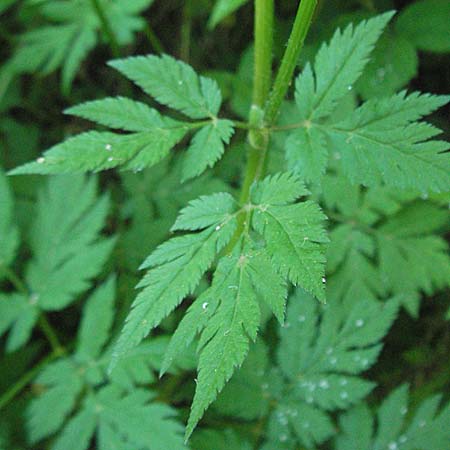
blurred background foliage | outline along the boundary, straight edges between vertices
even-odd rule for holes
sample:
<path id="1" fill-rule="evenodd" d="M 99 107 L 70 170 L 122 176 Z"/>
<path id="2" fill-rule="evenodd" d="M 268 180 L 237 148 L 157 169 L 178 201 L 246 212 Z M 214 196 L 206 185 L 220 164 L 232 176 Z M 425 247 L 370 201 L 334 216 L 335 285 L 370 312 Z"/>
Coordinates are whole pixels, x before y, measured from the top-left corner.
<path id="1" fill-rule="evenodd" d="M 230 117 L 245 119 L 249 110 L 252 79 L 252 50 L 253 8 L 249 0 L 228 0 L 98 0 L 1 0 L 0 5 L 0 166 L 6 171 L 37 157 L 42 150 L 88 127 L 83 120 L 61 114 L 64 109 L 83 101 L 118 95 L 140 98 L 141 93 L 105 64 L 113 57 L 164 52 L 188 62 L 200 72 L 216 79 L 222 90 Z M 359 100 L 391 94 L 402 89 L 446 95 L 450 81 L 450 3 L 446 0 L 321 0 L 299 64 L 300 68 L 313 57 L 321 42 L 330 38 L 335 28 L 394 8 L 398 13 L 374 50 L 373 58 L 340 112 L 354 107 Z M 111 193 L 110 212 L 104 226 L 104 234 L 116 236 L 117 242 L 101 273 L 115 272 L 117 276 L 116 323 L 120 324 L 134 296 L 134 286 L 139 279 L 138 265 L 166 237 L 179 209 L 194 197 L 218 191 L 233 191 L 237 188 L 243 162 L 242 142 L 244 135 L 240 130 L 226 154 L 214 170 L 193 181 L 180 183 L 180 162 L 177 152 L 154 168 L 138 173 L 108 171 L 97 178 L 101 191 Z M 379 385 L 369 396 L 369 404 L 376 405 L 399 385 L 407 381 L 411 387 L 411 402 L 413 407 L 437 391 L 450 398 L 450 344 L 448 280 L 438 289 L 420 289 L 406 301 L 387 337 L 378 361 L 366 375 Z M 252 386 L 261 386 L 261 375 L 275 358 L 274 347 L 278 341 L 276 325 L 270 321 L 265 332 L 265 345 L 257 346 L 244 367 L 205 418 L 206 427 L 194 434 L 191 448 L 214 450 L 255 448 L 264 438 L 266 404 L 263 393 L 256 399 L 238 383 L 243 378 Z M 0 360 L 0 397 L 50 352 L 43 333 L 35 329 L 27 346 L 15 352 L 2 354 Z M 23 410 L 40 386 L 32 385 L 20 391 L 14 400 L 1 404 L 0 435 L 4 437 L 3 449 L 48 448 L 28 445 L 23 432 Z M 46 177 L 22 176 L 8 179 L 15 198 L 15 213 L 20 235 L 27 236 L 33 226 L 37 194 L 47 185 Z M 158 399 L 176 406 L 184 419 L 193 390 L 192 361 L 185 361 L 179 371 L 162 380 L 148 379 Z M 81 291 L 77 301 L 64 310 L 48 314 L 64 346 L 73 347 L 86 294 Z M 298 3 L 294 0 L 276 1 L 275 64 L 279 63 Z M 376 194 L 357 210 L 363 224 L 383 226 L 398 209 L 380 211 L 374 200 Z M 422 204 L 449 210 L 449 194 L 439 194 L 432 199 L 416 196 L 391 201 L 422 208 L 421 217 L 424 221 L 429 213 Z M 12 267 L 18 273 L 22 273 L 32 251 L 28 245 L 21 245 Z M 442 128 L 448 138 L 449 109 L 443 108 L 432 116 L 431 122 Z M 345 205 L 333 204 L 333 193 L 320 199 L 338 214 L 344 214 Z M 160 334 L 170 334 L 178 318 L 178 312 L 165 321 Z M 235 399 L 241 397 L 249 402 L 246 417 L 236 411 Z M 14 281 L 0 275 L 1 289 L 8 294 L 14 287 Z M 448 214 L 435 229 L 448 240 Z M 352 188 L 344 186 L 341 192 L 345 198 L 354 195 Z M 280 164 L 275 151 L 270 163 L 274 169 Z M 371 200 L 378 219 L 373 221 L 369 213 Z M 98 14 L 98 3 L 107 14 Z"/>

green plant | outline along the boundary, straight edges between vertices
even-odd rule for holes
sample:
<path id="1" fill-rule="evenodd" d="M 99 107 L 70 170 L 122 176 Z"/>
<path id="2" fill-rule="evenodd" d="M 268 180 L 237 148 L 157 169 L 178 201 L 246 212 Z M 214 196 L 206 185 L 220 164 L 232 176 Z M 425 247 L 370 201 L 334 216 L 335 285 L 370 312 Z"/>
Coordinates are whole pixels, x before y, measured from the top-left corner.
<path id="1" fill-rule="evenodd" d="M 9 353 L 26 344 L 36 324 L 53 347 L 47 359 L 0 398 L 1 407 L 38 373 L 35 384 L 43 393 L 29 403 L 27 424 L 32 444 L 57 435 L 47 444 L 56 449 L 88 449 L 95 435 L 96 448 L 184 448 L 173 407 L 163 402 L 190 402 L 192 388 L 184 372 L 196 368 L 195 391 L 184 438 L 192 448 L 314 448 L 327 442 L 337 449 L 445 448 L 449 435 L 442 425 L 448 416 L 448 406 L 434 419 L 438 396 L 424 402 L 404 434 L 397 410 L 406 407 L 406 388 L 395 391 L 380 407 L 378 434 L 373 438 L 371 411 L 362 403 L 376 384 L 359 377 L 375 363 L 400 306 L 418 317 L 421 294 L 431 295 L 449 286 L 450 262 L 446 240 L 439 235 L 448 223 L 447 207 L 450 182 L 449 144 L 436 138 L 441 130 L 421 119 L 446 104 L 450 97 L 412 92 L 390 93 L 407 83 L 409 76 L 388 79 L 388 95 L 378 98 L 369 77 L 380 68 L 377 60 L 392 40 L 384 32 L 394 14 L 390 11 L 338 29 L 327 43 L 321 45 L 314 58 L 306 56 L 294 85 L 293 100 L 286 99 L 316 7 L 316 0 L 301 0 L 284 53 L 273 78 L 274 0 L 255 0 L 251 100 L 245 92 L 245 77 L 237 75 L 229 86 L 226 74 L 199 75 L 189 64 L 166 54 L 117 58 L 108 64 L 150 96 L 147 102 L 120 96 L 85 102 L 65 110 L 68 115 L 112 129 L 79 133 L 55 145 L 33 161 L 11 170 L 9 174 L 56 174 L 41 188 L 34 222 L 26 231 L 32 256 L 23 269 L 23 282 L 13 267 L 20 243 L 8 179 L 0 177 L 4 214 L 0 221 L 0 264 L 8 288 L 0 297 L 0 334 L 9 332 L 5 347 Z M 81 322 L 74 343 L 63 344 L 47 316 L 49 312 L 61 311 L 87 295 L 95 279 L 113 270 L 110 256 L 117 239 L 101 237 L 110 206 L 108 196 L 96 197 L 96 180 L 79 174 L 117 168 L 125 192 L 113 192 L 117 217 L 108 225 L 119 237 L 115 258 L 130 275 L 120 286 L 126 300 L 114 307 L 115 277 L 110 277 L 83 301 Z M 9 61 L 14 73 L 56 68 L 69 47 L 71 53 L 63 69 L 63 87 L 67 90 L 82 59 L 93 46 L 55 37 L 56 51 L 46 41 L 45 52 L 36 52 L 37 35 Z M 116 26 L 108 2 L 94 2 L 86 10 L 89 36 L 102 28 L 116 57 L 119 43 L 132 41 L 132 31 L 143 29 L 143 22 L 122 16 Z M 233 417 L 256 423 L 254 434 L 231 428 L 221 435 L 214 427 L 193 432 L 211 404 L 211 416 Z M 69 23 L 80 16 L 62 13 L 63 3 L 76 13 L 76 2 L 37 2 L 47 18 Z M 245 2 L 217 2 L 208 23 L 211 29 Z M 140 290 L 129 308 L 135 264 L 148 248 L 150 254 L 140 266 L 147 271 L 137 286 Z M 130 2 L 127 11 L 136 15 L 153 2 Z M 406 37 L 408 11 L 394 24 Z M 190 21 L 193 5 L 187 0 L 183 20 Z M 339 416 L 339 433 L 334 421 L 337 410 L 349 410 Z M 161 389 L 153 373 L 156 369 L 163 378 Z M 37 53 L 29 68 L 26 52 Z M 174 235 L 161 244 L 169 228 Z M 355 90 L 366 100 L 358 105 Z M 248 105 L 248 115 L 235 120 Z M 369 59 L 375 48 L 376 59 L 370 66 Z M 232 115 L 226 108 L 231 95 Z"/>

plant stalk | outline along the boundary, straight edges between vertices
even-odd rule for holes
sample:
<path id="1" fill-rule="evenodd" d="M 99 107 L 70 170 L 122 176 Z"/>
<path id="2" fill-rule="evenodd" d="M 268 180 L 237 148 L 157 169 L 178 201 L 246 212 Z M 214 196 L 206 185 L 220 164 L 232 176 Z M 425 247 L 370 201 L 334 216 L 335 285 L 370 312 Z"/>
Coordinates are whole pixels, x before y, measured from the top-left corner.
<path id="1" fill-rule="evenodd" d="M 263 109 L 268 96 L 271 84 L 272 72 L 272 57 L 273 35 L 274 7 L 273 0 L 255 0 L 254 37 L 255 35 L 254 71 L 253 104 L 259 108 Z"/>
<path id="2" fill-rule="evenodd" d="M 41 313 L 38 322 L 41 330 L 46 337 L 51 347 L 54 354 L 58 356 L 65 354 L 65 347 L 61 344 L 57 335 L 44 313 Z"/>
<path id="3" fill-rule="evenodd" d="M 302 0 L 299 6 L 292 30 L 283 59 L 273 86 L 265 112 L 265 121 L 268 126 L 272 125 L 275 121 L 279 112 L 280 108 L 289 88 L 299 57 L 305 38 L 310 27 L 313 15 L 317 4 L 317 0 Z"/>
<path id="4" fill-rule="evenodd" d="M 41 369 L 58 356 L 59 355 L 54 352 L 49 355 L 40 361 L 37 365 L 32 368 L 21 377 L 13 386 L 1 395 L 0 400 L 0 410 L 3 408 L 21 392 L 36 376 L 41 370 Z"/>
<path id="5" fill-rule="evenodd" d="M 184 61 L 188 63 L 190 58 L 191 37 L 192 29 L 192 0 L 186 0 L 183 8 L 182 19 L 180 46 L 180 58 Z"/>
<path id="6" fill-rule="evenodd" d="M 102 29 L 106 36 L 107 36 L 110 47 L 112 53 L 115 58 L 120 58 L 120 48 L 118 42 L 114 33 L 111 27 L 107 17 L 99 0 L 91 0 L 91 3 L 101 23 Z"/>

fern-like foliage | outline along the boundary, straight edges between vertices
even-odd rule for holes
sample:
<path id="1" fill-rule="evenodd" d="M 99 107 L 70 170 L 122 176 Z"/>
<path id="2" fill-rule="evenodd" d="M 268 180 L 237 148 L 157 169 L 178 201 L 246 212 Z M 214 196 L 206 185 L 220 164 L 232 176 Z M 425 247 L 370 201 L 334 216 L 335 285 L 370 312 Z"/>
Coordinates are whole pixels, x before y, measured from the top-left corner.
<path id="1" fill-rule="evenodd" d="M 191 130 L 198 130 L 192 140 L 185 157 L 183 167 L 183 180 L 200 175 L 208 167 L 212 167 L 224 153 L 224 144 L 228 144 L 234 131 L 231 121 L 217 118 L 221 103 L 221 94 L 216 82 L 208 78 L 198 76 L 190 66 L 167 55 L 159 56 L 135 57 L 111 62 L 110 65 L 132 80 L 148 94 L 161 103 L 179 111 L 191 119 L 204 119 L 196 122 L 180 121 L 162 115 L 156 110 L 143 103 L 121 97 L 92 101 L 70 109 L 66 112 L 92 121 L 105 126 L 130 132 L 126 134 L 92 131 L 80 134 L 51 148 L 35 161 L 12 171 L 13 174 L 34 173 L 45 174 L 75 172 L 98 171 L 120 166 L 125 169 L 138 171 L 154 165 L 167 156 L 169 152 Z"/>
<path id="2" fill-rule="evenodd" d="M 441 450 L 447 448 L 450 440 L 450 431 L 448 425 L 450 421 L 450 404 L 443 405 L 439 408 L 442 398 L 440 394 L 424 400 L 416 409 L 413 415 L 408 415 L 408 385 L 403 385 L 391 393 L 384 401 L 378 410 L 376 420 L 369 408 L 365 404 L 355 407 L 341 416 L 339 422 L 341 431 L 336 439 L 335 450 L 352 450 L 357 448 L 363 450 L 376 450 L 380 449 L 397 450 Z"/>
<path id="3" fill-rule="evenodd" d="M 90 281 L 100 272 L 114 245 L 114 239 L 100 238 L 100 232 L 104 226 L 109 207 L 109 199 L 105 196 L 97 198 L 97 188 L 95 179 L 88 180 L 82 176 L 50 177 L 48 184 L 40 192 L 37 204 L 36 215 L 31 227 L 29 243 L 33 256 L 26 269 L 25 278 L 28 295 L 24 292 L 18 292 L 6 295 L 0 303 L 0 334 L 10 330 L 7 342 L 7 349 L 12 352 L 26 343 L 39 316 L 41 311 L 56 311 L 67 307 L 82 292 L 90 287 Z"/>
<path id="4" fill-rule="evenodd" d="M 62 357 L 45 367 L 34 382 L 40 393 L 30 404 L 27 413 L 27 424 L 30 443 L 35 444 L 45 438 L 54 437 L 51 448 L 55 450 L 71 449 L 76 450 L 87 450 L 95 435 L 96 447 L 101 450 L 122 449 L 146 449 L 151 450 L 167 448 L 179 449 L 184 448 L 181 431 L 183 427 L 175 421 L 175 413 L 169 406 L 154 402 L 155 395 L 147 389 L 139 388 L 139 384 L 155 381 L 151 366 L 158 365 L 163 349 L 158 340 L 137 349 L 125 358 L 112 378 L 107 376 L 106 370 L 110 355 L 107 345 L 114 316 L 114 300 L 115 278 L 111 278 L 96 290 L 87 301 L 78 333 L 76 349 L 73 354 Z"/>
<path id="5" fill-rule="evenodd" d="M 63 91 L 68 92 L 82 62 L 97 44 L 104 38 L 101 20 L 91 0 L 47 0 L 39 2 L 28 0 L 27 3 L 36 8 L 35 14 L 41 16 L 47 23 L 20 36 L 18 47 L 11 59 L 7 64 L 7 69 L 15 74 L 40 72 L 45 75 L 62 67 L 61 82 Z M 107 21 L 117 39 L 119 45 L 125 45 L 132 42 L 134 33 L 144 28 L 146 22 L 138 15 L 152 4 L 154 0 L 100 0 L 99 3 Z M 38 3 L 37 9 L 34 4 Z"/>
<path id="6" fill-rule="evenodd" d="M 448 143 L 431 139 L 441 132 L 437 128 L 417 120 L 448 102 L 450 98 L 443 96 L 399 93 L 388 98 L 373 99 L 365 103 L 343 120 L 332 117 L 339 103 L 352 88 L 368 61 L 369 55 L 392 13 L 387 13 L 359 24 L 354 28 L 351 24 L 342 32 L 338 30 L 329 43 L 322 46 L 315 58 L 314 69 L 308 63 L 297 80 L 295 96 L 298 108 L 299 128 L 291 133 L 286 142 L 286 155 L 290 168 L 297 171 L 307 181 L 319 179 L 326 171 L 330 153 L 337 157 L 343 172 L 352 182 L 367 185 L 378 185 L 382 183 L 401 189 L 416 189 L 422 192 L 434 191 L 439 192 L 448 190 L 450 185 L 450 157 L 445 152 L 449 148 Z"/>
<path id="7" fill-rule="evenodd" d="M 375 299 L 404 292 L 413 295 L 443 286 L 447 268 L 431 276 L 429 266 L 448 262 L 443 241 L 432 236 L 443 221 L 439 212 L 434 224 L 411 226 L 415 218 L 426 214 L 417 198 L 417 192 L 444 191 L 450 186 L 448 145 L 433 139 L 439 130 L 418 120 L 447 102 L 448 98 L 412 93 L 371 100 L 344 116 L 335 113 L 360 76 L 377 41 L 393 13 L 387 13 L 336 32 L 329 44 L 322 45 L 312 65 L 308 63 L 296 81 L 295 108 L 287 108 L 289 120 L 248 134 L 284 135 L 288 170 L 265 178 L 255 176 L 251 186 L 244 186 L 240 204 L 227 191 L 197 198 L 181 211 L 171 231 L 177 234 L 154 250 L 141 267 L 147 271 L 112 354 L 112 376 L 129 353 L 187 298 L 195 297 L 173 335 L 160 370 L 163 374 L 199 335 L 197 386 L 185 436 L 190 436 L 201 417 L 245 359 L 263 321 L 260 306 L 271 311 L 282 324 L 289 284 L 297 285 L 319 300 L 325 300 L 325 255 L 328 238 L 324 228 L 325 216 L 316 202 L 306 198 L 310 193 L 302 182 L 309 183 L 317 198 L 338 211 L 332 222 L 345 222 L 333 229 L 333 243 L 330 251 L 332 304 L 321 312 L 309 296 L 298 294 L 293 300 L 290 315 L 279 354 L 279 383 L 293 405 L 282 399 L 270 422 L 277 444 L 299 438 L 307 448 L 323 441 L 334 432 L 327 411 L 347 407 L 363 398 L 373 386 L 356 376 L 374 362 L 381 347 L 377 344 L 395 317 L 397 301 L 388 301 L 383 308 Z M 116 167 L 136 171 L 156 165 L 189 135 L 194 133 L 186 152 L 181 154 L 183 181 L 195 177 L 217 164 L 238 123 L 218 117 L 223 98 L 216 82 L 197 74 L 190 66 L 167 55 L 130 57 L 109 63 L 159 103 L 174 110 L 166 116 L 146 104 L 121 97 L 93 101 L 68 109 L 68 113 L 120 131 L 92 131 L 75 136 L 51 148 L 35 161 L 11 171 L 15 174 L 99 171 Z M 361 198 L 376 200 L 379 192 L 384 193 L 385 210 L 375 203 L 359 211 Z M 410 190 L 414 193 L 392 198 L 385 186 Z M 393 269 L 407 263 L 409 272 L 399 281 Z M 366 192 L 346 181 L 372 186 Z M 347 293 L 332 288 L 337 279 Z M 199 290 L 200 281 L 210 279 L 211 283 Z M 334 173 L 346 175 L 338 178 L 334 195 Z M 285 356 L 289 351 L 299 355 L 297 359 Z M 285 415 L 295 406 L 298 415 Z M 427 234 L 426 244 L 417 239 Z M 311 324 L 320 321 L 319 331 Z M 362 301 L 355 305 L 352 296 Z M 301 319 L 310 315 L 312 322 Z M 402 206 L 393 211 L 392 204 Z M 275 418 L 281 413 L 282 423 Z"/>
<path id="8" fill-rule="evenodd" d="M 336 296 L 351 300 L 355 298 L 382 298 L 388 295 L 402 295 L 402 302 L 411 314 L 417 315 L 421 293 L 429 295 L 448 286 L 450 278 L 450 259 L 448 253 L 448 243 L 438 234 L 448 223 L 448 211 L 436 203 L 426 202 L 414 192 L 400 192 L 384 187 L 380 187 L 363 190 L 357 186 L 349 183 L 345 178 L 328 174 L 323 181 L 323 201 L 337 223 L 330 234 L 331 242 L 328 251 L 328 269 L 331 274 L 330 285 Z"/>
<path id="9" fill-rule="evenodd" d="M 328 240 L 322 225 L 324 217 L 317 205 L 312 202 L 294 203 L 297 198 L 307 193 L 302 183 L 291 174 L 281 174 L 264 180 L 253 188 L 251 203 L 240 209 L 229 194 L 215 194 L 192 201 L 180 214 L 172 230 L 189 230 L 191 233 L 175 237 L 158 247 L 141 267 L 150 269 L 139 285 L 143 289 L 136 299 L 115 349 L 115 361 L 136 345 L 187 296 L 193 293 L 202 276 L 211 266 L 219 253 L 235 235 L 239 216 L 244 215 L 245 230 L 228 255 L 219 259 L 211 287 L 202 293 L 190 307 L 173 336 L 163 364 L 163 373 L 169 366 L 171 361 L 193 341 L 197 333 L 201 333 L 199 345 L 199 370 L 196 393 L 186 435 L 191 433 L 206 409 L 214 400 L 238 366 L 242 364 L 248 352 L 251 339 L 255 341 L 260 323 L 260 299 L 268 306 L 279 320 L 283 321 L 288 279 L 300 285 L 320 298 L 324 298 L 324 245 Z M 272 246 L 275 234 L 281 238 L 284 245 Z"/>
<path id="10" fill-rule="evenodd" d="M 277 404 L 269 419 L 269 443 L 263 448 L 294 448 L 296 442 L 307 448 L 313 448 L 333 435 L 335 431 L 329 412 L 339 409 L 346 409 L 362 400 L 373 388 L 374 384 L 357 376 L 374 364 L 382 347 L 379 342 L 386 334 L 396 316 L 398 304 L 395 298 L 384 305 L 370 300 L 361 300 L 348 307 L 337 301 L 321 306 L 309 295 L 298 289 L 290 300 L 285 324 L 280 334 L 281 339 L 277 354 L 278 367 L 272 374 L 269 382 L 265 387 L 269 396 L 273 396 Z"/>

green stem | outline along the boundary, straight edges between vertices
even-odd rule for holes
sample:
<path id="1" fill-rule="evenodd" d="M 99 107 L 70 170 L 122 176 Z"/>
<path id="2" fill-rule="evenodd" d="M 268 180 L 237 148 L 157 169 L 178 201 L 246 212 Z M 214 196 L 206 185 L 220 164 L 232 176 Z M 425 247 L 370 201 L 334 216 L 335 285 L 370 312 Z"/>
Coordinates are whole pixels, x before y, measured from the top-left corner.
<path id="1" fill-rule="evenodd" d="M 265 113 L 265 121 L 268 125 L 272 125 L 275 121 L 282 103 L 290 86 L 293 74 L 296 67 L 303 44 L 311 23 L 317 0 L 302 0 L 299 6 L 293 27 L 284 56 L 272 89 Z"/>
<path id="2" fill-rule="evenodd" d="M 0 270 L 16 289 L 23 294 L 27 296 L 29 295 L 29 291 L 27 287 L 15 273 L 15 272 L 10 269 L 9 267 L 5 266 L 1 265 L 3 266 L 0 266 Z"/>
<path id="3" fill-rule="evenodd" d="M 146 36 L 150 44 L 154 50 L 157 54 L 161 54 L 164 53 L 164 48 L 160 40 L 155 33 L 149 24 L 146 24 L 145 28 L 144 29 L 144 33 Z"/>
<path id="4" fill-rule="evenodd" d="M 247 152 L 247 163 L 239 201 L 241 206 L 247 204 L 250 196 L 250 189 L 254 181 L 262 177 L 264 170 L 269 135 L 268 130 L 264 126 L 264 106 L 268 97 L 271 79 L 274 4 L 273 0 L 255 0 L 255 8 L 254 29 L 255 39 L 253 94 L 253 102 L 249 116 L 249 126 Z M 230 252 L 239 241 L 242 234 L 249 225 L 251 218 L 251 208 L 245 209 L 237 216 L 237 230 L 225 250 L 226 254 Z"/>
<path id="5" fill-rule="evenodd" d="M 65 348 L 60 342 L 58 337 L 55 331 L 45 315 L 42 312 L 38 321 L 40 328 L 46 337 L 49 342 L 54 354 L 58 356 L 65 354 Z"/>
<path id="6" fill-rule="evenodd" d="M 41 312 L 38 323 L 43 333 L 46 337 L 49 342 L 51 347 L 53 351 L 56 355 L 61 355 L 65 353 L 65 348 L 60 342 L 56 333 L 43 312 Z M 30 291 L 22 280 L 9 268 L 5 266 L 1 266 L 0 269 L 5 275 L 8 280 L 12 283 L 17 290 L 23 294 L 28 297 L 30 295 Z"/>
<path id="7" fill-rule="evenodd" d="M 114 33 L 111 27 L 107 17 L 99 0 L 91 0 L 92 5 L 101 23 L 103 31 L 107 37 L 112 53 L 115 58 L 119 58 L 121 56 L 118 42 Z"/>
<path id="8" fill-rule="evenodd" d="M 239 201 L 242 207 L 248 203 L 250 196 L 250 190 L 253 183 L 264 176 L 270 136 L 270 128 L 275 121 L 290 84 L 304 40 L 309 29 L 317 0 L 302 0 L 298 8 L 292 31 L 274 85 L 270 94 L 267 85 L 271 78 L 271 63 L 274 7 L 273 0 L 255 0 L 255 61 L 253 103 L 249 117 L 250 129 L 248 135 L 248 158 Z M 238 217 L 238 224 L 235 234 L 226 249 L 227 253 L 231 251 L 250 222 L 252 209 L 243 207 L 243 212 Z"/>
<path id="9" fill-rule="evenodd" d="M 274 10 L 273 0 L 255 0 L 255 14 L 254 25 L 255 43 L 254 66 L 253 104 L 262 109 L 267 99 L 271 85 L 272 63 L 273 30 Z"/>
<path id="10" fill-rule="evenodd" d="M 58 353 L 53 352 L 41 361 L 35 366 L 27 372 L 9 389 L 0 397 L 0 410 L 3 408 L 21 392 L 35 377 L 41 370 L 41 369 L 58 356 Z"/>
<path id="11" fill-rule="evenodd" d="M 180 50 L 180 58 L 186 62 L 189 62 L 190 56 L 191 37 L 192 27 L 192 0 L 185 0 L 182 17 L 181 37 Z"/>
<path id="12" fill-rule="evenodd" d="M 273 0 L 255 0 L 254 37 L 255 43 L 253 85 L 253 103 L 249 117 L 249 124 L 251 128 L 248 134 L 248 154 L 247 165 L 240 197 L 240 201 L 241 205 L 247 203 L 250 195 L 250 189 L 253 182 L 262 176 L 263 172 L 268 145 L 268 132 L 263 123 L 264 116 L 263 109 L 268 97 L 271 82 L 273 29 L 274 4 Z"/>

